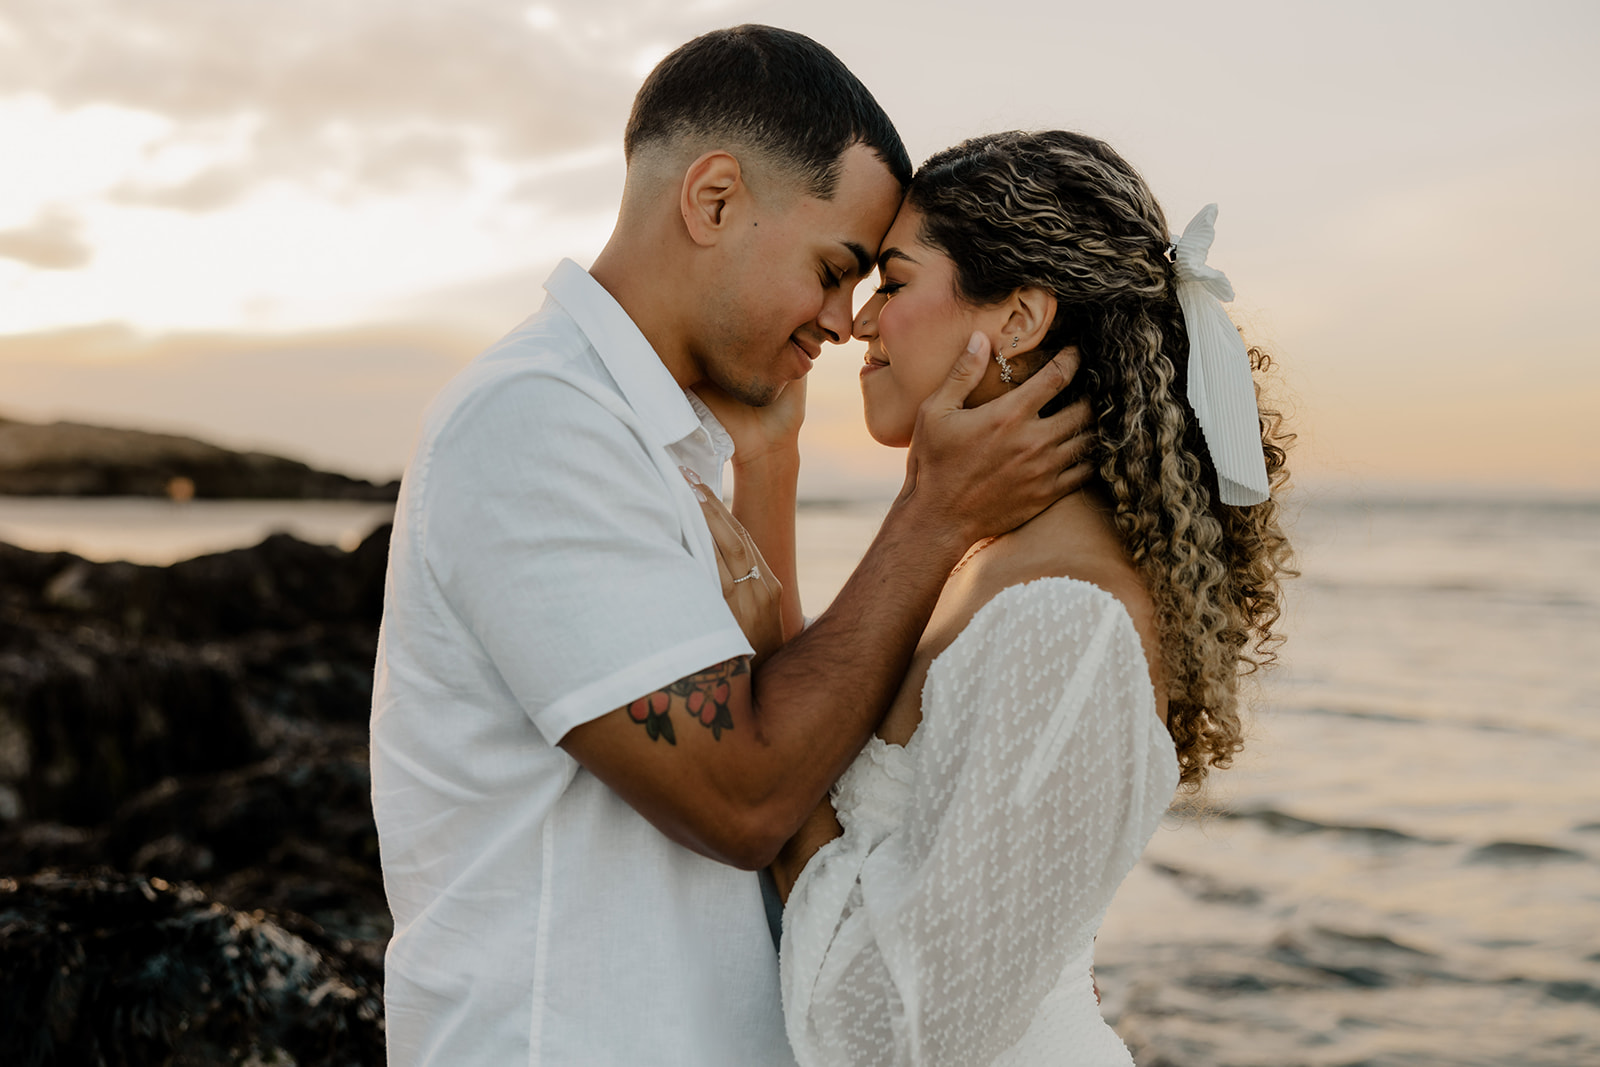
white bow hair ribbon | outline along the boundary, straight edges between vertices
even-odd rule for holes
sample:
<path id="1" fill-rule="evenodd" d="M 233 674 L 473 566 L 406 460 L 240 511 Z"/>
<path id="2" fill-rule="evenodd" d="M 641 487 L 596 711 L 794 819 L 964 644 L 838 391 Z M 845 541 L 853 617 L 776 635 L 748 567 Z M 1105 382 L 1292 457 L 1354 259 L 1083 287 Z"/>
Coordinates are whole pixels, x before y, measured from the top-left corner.
<path id="1" fill-rule="evenodd" d="M 1245 343 L 1220 302 L 1234 300 L 1234 291 L 1225 274 L 1205 262 L 1212 242 L 1218 206 L 1209 203 L 1192 219 L 1175 243 L 1177 295 L 1185 320 L 1189 340 L 1188 397 L 1219 478 L 1220 499 L 1227 505 L 1242 506 L 1260 504 L 1270 497 L 1261 438 L 1255 390 Z"/>

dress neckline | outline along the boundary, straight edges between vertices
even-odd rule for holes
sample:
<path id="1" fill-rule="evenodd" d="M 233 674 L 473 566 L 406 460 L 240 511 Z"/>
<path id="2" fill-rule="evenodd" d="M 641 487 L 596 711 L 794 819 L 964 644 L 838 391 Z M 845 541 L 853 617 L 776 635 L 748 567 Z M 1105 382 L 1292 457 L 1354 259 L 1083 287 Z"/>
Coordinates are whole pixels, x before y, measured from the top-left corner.
<path id="1" fill-rule="evenodd" d="M 1044 575 L 1005 586 L 980 607 L 957 636 L 930 661 L 918 697 L 920 707 L 926 708 L 928 687 L 940 662 L 966 639 L 968 635 L 978 629 L 980 621 L 1004 598 L 1047 583 L 1062 583 L 1087 589 L 1091 594 L 1106 599 L 1124 616 L 1130 627 L 1134 625 L 1130 614 L 1121 600 L 1104 588 L 1086 580 L 1062 575 Z M 886 741 L 873 733 L 870 741 L 909 752 L 922 733 L 922 723 L 921 719 L 904 745 Z M 1153 720 L 1163 735 L 1167 735 L 1167 728 L 1158 715 L 1152 715 Z M 1148 674 L 1148 659 L 1144 654 L 1142 642 L 1138 642 L 1139 654 Z M 963 566 L 977 551 L 973 551 L 961 562 Z M 1153 686 L 1150 689 L 1153 707 L 1155 695 Z"/>

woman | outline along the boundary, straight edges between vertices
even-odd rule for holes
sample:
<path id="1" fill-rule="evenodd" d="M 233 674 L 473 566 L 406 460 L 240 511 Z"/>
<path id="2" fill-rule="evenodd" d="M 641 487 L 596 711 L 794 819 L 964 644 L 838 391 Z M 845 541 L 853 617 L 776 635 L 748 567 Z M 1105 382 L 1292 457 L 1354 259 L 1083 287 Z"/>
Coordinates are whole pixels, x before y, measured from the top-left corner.
<path id="1" fill-rule="evenodd" d="M 879 732 L 773 868 L 786 905 L 780 954 L 787 1026 L 801 1067 L 854 1064 L 1131 1064 L 1128 1051 L 1099 1015 L 1090 972 L 1093 938 L 1116 887 L 1134 865 L 1179 785 L 1193 789 L 1241 748 L 1238 676 L 1272 660 L 1280 584 L 1290 554 L 1270 492 L 1287 481 L 1279 416 L 1257 411 L 1251 372 L 1267 369 L 1266 355 L 1245 349 L 1216 299 L 1232 299 L 1225 277 L 1203 264 L 1215 208 L 1204 211 L 1174 248 L 1161 209 L 1138 174 L 1104 143 L 1076 133 L 1050 132 L 983 136 L 931 157 L 916 175 L 879 258 L 882 285 L 856 318 L 853 332 L 868 344 L 862 383 L 868 428 L 882 444 L 906 446 L 920 405 L 945 378 L 951 358 L 975 331 L 987 338 L 996 356 L 969 404 L 1002 395 L 1062 348 L 1076 346 L 1082 363 L 1070 391 L 1089 397 L 1098 422 L 1097 478 L 1020 528 L 974 547 L 950 578 Z"/>

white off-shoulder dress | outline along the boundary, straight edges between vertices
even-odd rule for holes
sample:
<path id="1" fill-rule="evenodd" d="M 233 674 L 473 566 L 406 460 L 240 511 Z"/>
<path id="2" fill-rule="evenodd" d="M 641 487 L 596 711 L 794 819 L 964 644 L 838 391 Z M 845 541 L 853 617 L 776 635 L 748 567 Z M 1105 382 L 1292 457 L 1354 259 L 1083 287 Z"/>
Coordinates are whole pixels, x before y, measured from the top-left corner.
<path id="1" fill-rule="evenodd" d="M 1158 717 L 1141 641 L 1121 603 L 1097 586 L 1068 578 L 1047 578 L 1007 588 L 986 604 L 929 668 L 922 695 L 922 722 L 905 748 L 873 739 L 834 787 L 834 804 L 844 833 L 819 851 L 802 871 L 785 908 L 780 958 L 786 1026 L 800 1067 L 1129 1065 L 1132 1056 L 1100 1015 L 1092 987 L 1093 939 L 1115 890 L 1138 859 L 1173 796 L 1179 778 L 1173 744 Z"/>

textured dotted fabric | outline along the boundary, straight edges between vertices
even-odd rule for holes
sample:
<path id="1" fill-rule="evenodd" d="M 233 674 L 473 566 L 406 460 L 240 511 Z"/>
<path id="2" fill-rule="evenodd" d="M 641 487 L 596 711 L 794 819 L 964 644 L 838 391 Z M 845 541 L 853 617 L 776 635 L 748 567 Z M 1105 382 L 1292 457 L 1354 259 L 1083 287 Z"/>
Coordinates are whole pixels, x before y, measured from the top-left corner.
<path id="1" fill-rule="evenodd" d="M 1173 746 L 1159 719 L 1139 637 L 1121 603 L 1099 588 L 1073 579 L 1049 578 L 1007 588 L 986 605 L 930 667 L 922 695 L 923 722 L 904 749 L 874 739 L 836 784 L 833 798 L 844 834 L 819 851 L 801 874 L 785 910 L 780 963 L 787 1030 L 801 1067 L 1128 1065 L 1132 1057 L 1100 1015 L 1089 976 L 1094 935 L 1116 888 L 1134 865 L 1170 802 L 1179 777 Z"/>

